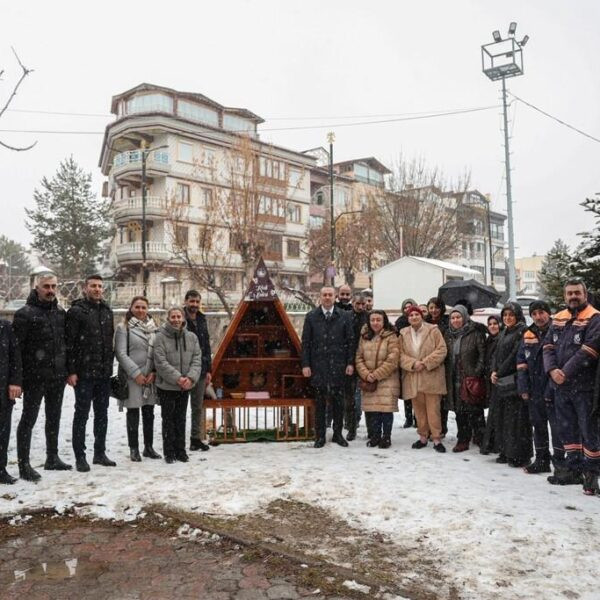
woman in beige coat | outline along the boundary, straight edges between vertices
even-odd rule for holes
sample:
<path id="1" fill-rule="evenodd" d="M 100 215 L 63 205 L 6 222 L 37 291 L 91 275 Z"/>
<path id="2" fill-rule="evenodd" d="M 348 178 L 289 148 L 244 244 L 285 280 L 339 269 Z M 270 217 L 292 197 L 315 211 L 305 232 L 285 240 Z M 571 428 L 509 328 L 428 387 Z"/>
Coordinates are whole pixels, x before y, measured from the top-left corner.
<path id="1" fill-rule="evenodd" d="M 410 326 L 401 330 L 399 337 L 400 365 L 402 369 L 402 398 L 411 399 L 417 420 L 419 439 L 411 446 L 416 449 L 426 447 L 430 433 L 434 443 L 434 449 L 439 452 L 446 452 L 445 448 L 441 442 L 442 431 L 440 409 L 441 398 L 446 392 L 446 384 L 444 362 L 447 352 L 447 348 L 442 334 L 437 326 L 424 322 L 421 310 L 418 306 L 412 306 L 407 314 Z"/>
<path id="2" fill-rule="evenodd" d="M 397 337 L 384 310 L 375 310 L 370 313 L 368 322 L 362 329 L 355 362 L 357 372 L 360 380 L 371 383 L 376 383 L 376 389 L 372 391 L 362 390 L 362 409 L 365 413 L 370 432 L 367 447 L 389 448 L 391 444 L 391 433 L 393 422 L 393 413 L 398 411 L 399 382 L 398 369 L 398 350 Z"/>

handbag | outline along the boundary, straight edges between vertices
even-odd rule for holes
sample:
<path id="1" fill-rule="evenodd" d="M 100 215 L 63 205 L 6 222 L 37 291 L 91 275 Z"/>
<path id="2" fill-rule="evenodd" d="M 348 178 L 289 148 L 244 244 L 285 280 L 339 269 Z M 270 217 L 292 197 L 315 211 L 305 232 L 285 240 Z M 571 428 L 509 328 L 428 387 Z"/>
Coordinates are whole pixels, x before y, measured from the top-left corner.
<path id="1" fill-rule="evenodd" d="M 516 395 L 517 394 L 516 375 L 512 374 L 498 378 L 496 385 L 496 389 L 497 393 L 500 398 L 504 398 Z"/>
<path id="2" fill-rule="evenodd" d="M 128 375 L 120 364 L 118 366 L 117 375 L 112 376 L 110 380 L 110 395 L 116 399 L 122 402 L 128 399 Z M 126 352 L 129 356 L 129 329 L 127 326 L 127 348 Z"/>
<path id="3" fill-rule="evenodd" d="M 459 394 L 460 392 L 460 398 L 464 403 L 475 406 L 482 404 L 486 396 L 486 392 L 487 392 L 484 378 L 476 376 L 467 376 L 463 374 Z"/>
<path id="4" fill-rule="evenodd" d="M 378 381 L 376 380 L 372 382 L 366 381 L 361 378 L 358 382 L 358 385 L 362 392 L 363 391 L 369 393 L 376 392 L 378 385 Z M 377 344 L 376 350 L 375 365 L 375 369 L 377 369 L 379 351 L 382 341 L 381 336 Z"/>

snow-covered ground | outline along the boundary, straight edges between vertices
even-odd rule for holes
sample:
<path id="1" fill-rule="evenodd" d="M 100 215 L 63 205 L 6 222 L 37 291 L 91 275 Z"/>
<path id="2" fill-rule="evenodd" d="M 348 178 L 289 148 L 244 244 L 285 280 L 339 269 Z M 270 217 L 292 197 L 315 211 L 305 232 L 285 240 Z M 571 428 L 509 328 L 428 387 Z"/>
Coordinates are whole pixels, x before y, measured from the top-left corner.
<path id="1" fill-rule="evenodd" d="M 438 454 L 430 447 L 417 451 L 409 447 L 416 438 L 415 430 L 403 430 L 397 417 L 390 450 L 375 450 L 365 447 L 363 428 L 347 450 L 328 443 L 324 450 L 315 450 L 310 443 L 257 444 L 221 446 L 207 453 L 193 452 L 189 463 L 172 465 L 146 459 L 141 463 L 129 462 L 125 428 L 125 413 L 119 413 L 114 400 L 110 401 L 108 455 L 118 462 L 116 469 L 93 466 L 90 473 L 43 471 L 40 484 L 21 482 L 0 488 L 0 516 L 39 507 L 65 507 L 75 503 L 86 503 L 88 513 L 104 518 L 129 518 L 149 503 L 164 503 L 180 509 L 224 515 L 253 511 L 278 498 L 289 498 L 326 507 L 355 526 L 381 531 L 399 543 L 420 541 L 433 551 L 440 568 L 453 577 L 465 598 L 599 598 L 600 499 L 583 495 L 580 487 L 556 488 L 546 483 L 544 476 L 530 476 L 504 465 L 496 465 L 493 456 L 482 456 L 475 450 L 460 454 Z M 62 458 L 72 461 L 70 434 L 73 403 L 72 390 L 67 388 L 63 413 L 60 449 Z M 43 406 L 32 443 L 32 465 L 42 467 L 44 459 Z M 14 412 L 8 469 L 17 475 L 14 431 L 21 412 L 18 402 Z M 156 448 L 160 451 L 160 409 L 156 409 Z M 449 451 L 455 440 L 453 423 L 446 444 Z M 91 420 L 88 424 L 88 448 L 92 447 Z"/>

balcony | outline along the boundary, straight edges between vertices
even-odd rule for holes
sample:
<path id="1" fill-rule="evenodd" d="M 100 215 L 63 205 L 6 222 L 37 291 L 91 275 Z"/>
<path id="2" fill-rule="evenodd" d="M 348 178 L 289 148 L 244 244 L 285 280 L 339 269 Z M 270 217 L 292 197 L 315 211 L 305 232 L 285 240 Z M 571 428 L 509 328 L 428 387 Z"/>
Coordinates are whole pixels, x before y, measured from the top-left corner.
<path id="1" fill-rule="evenodd" d="M 116 245 L 116 255 L 120 264 L 142 261 L 142 242 L 130 242 Z M 170 259 L 172 256 L 169 245 L 163 242 L 146 241 L 146 258 L 148 262 L 162 262 Z"/>
<path id="2" fill-rule="evenodd" d="M 141 177 L 142 163 L 142 150 L 132 150 L 117 154 L 114 158 L 113 163 L 112 176 L 117 177 L 133 173 Z M 148 154 L 146 160 L 146 169 L 148 176 L 158 176 L 167 174 L 170 170 L 169 153 L 161 150 L 156 150 Z"/>
<path id="3" fill-rule="evenodd" d="M 113 207 L 113 215 L 114 219 L 117 223 L 133 219 L 142 219 L 142 196 L 137 196 L 114 201 Z M 167 215 L 166 201 L 163 197 L 155 196 L 147 196 L 146 201 L 146 215 L 147 219 L 164 219 Z"/>

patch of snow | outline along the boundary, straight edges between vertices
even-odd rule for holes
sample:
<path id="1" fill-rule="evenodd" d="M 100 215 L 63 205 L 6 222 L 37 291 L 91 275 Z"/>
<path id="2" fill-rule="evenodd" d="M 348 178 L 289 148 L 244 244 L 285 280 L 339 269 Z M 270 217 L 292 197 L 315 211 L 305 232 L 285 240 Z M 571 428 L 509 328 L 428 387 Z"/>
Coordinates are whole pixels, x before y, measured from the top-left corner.
<path id="1" fill-rule="evenodd" d="M 354 580 L 345 580 L 342 585 L 349 589 L 354 591 L 358 591 L 365 594 L 369 593 L 371 588 L 366 585 L 360 584 Z"/>

